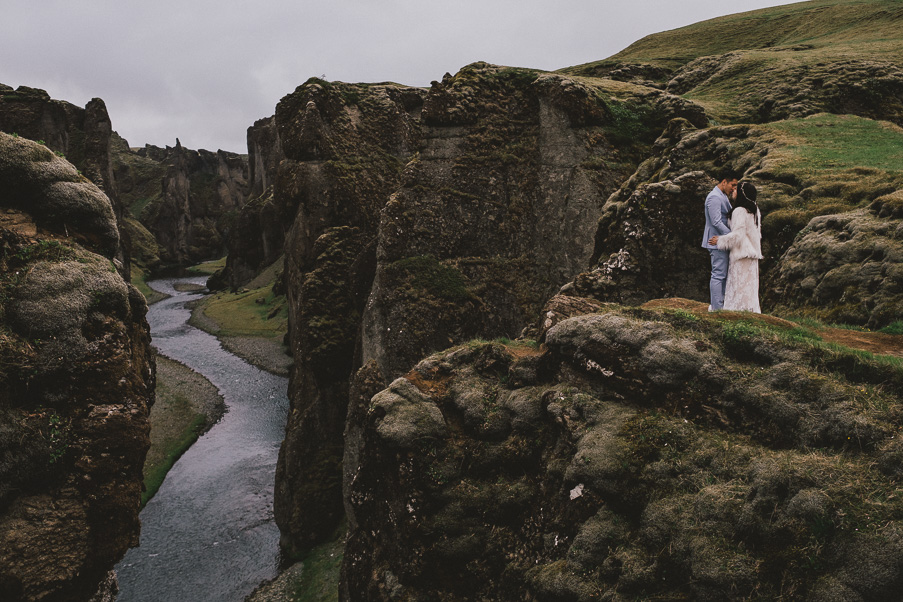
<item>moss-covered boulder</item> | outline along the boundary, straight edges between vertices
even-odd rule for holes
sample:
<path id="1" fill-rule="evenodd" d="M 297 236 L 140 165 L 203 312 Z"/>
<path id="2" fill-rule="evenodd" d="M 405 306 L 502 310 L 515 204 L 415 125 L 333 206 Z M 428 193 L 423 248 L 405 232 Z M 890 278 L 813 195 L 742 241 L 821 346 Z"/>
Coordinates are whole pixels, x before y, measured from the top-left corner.
<path id="1" fill-rule="evenodd" d="M 870 208 L 844 214 L 823 216 L 812 220 L 781 259 L 769 298 L 783 311 L 807 314 L 828 322 L 856 324 L 878 329 L 900 319 L 903 314 L 903 246 L 900 241 L 903 228 L 902 214 L 895 212 L 895 202 L 902 194 L 898 193 L 878 198 Z"/>
<path id="2" fill-rule="evenodd" d="M 95 185 L 79 173 L 73 165 L 42 144 L 0 132 L 0 201 L 3 207 L 28 213 L 40 230 L 60 236 L 72 236 L 86 246 L 103 254 L 115 254 L 119 245 L 119 234 L 113 207 L 108 197 Z"/>
<path id="3" fill-rule="evenodd" d="M 119 195 L 120 185 L 114 172 L 113 157 L 116 137 L 104 102 L 98 98 L 91 99 L 83 108 L 65 101 L 52 99 L 46 91 L 24 86 L 14 89 L 0 84 L 0 131 L 37 141 L 72 163 L 80 173 L 100 188 L 112 203 L 118 226 L 120 250 L 116 255 L 120 270 L 128 280 L 130 272 L 131 242 L 129 230 L 125 223 L 126 216 L 125 207 Z"/>
<path id="4" fill-rule="evenodd" d="M 708 599 L 835 599 L 887 599 L 903 584 L 899 489 L 894 464 L 897 434 L 903 423 L 903 373 L 897 363 L 821 345 L 815 335 L 783 320 L 746 314 L 699 315 L 680 309 L 633 309 L 609 304 L 592 314 L 567 318 L 548 329 L 544 348 L 523 342 L 473 342 L 433 355 L 349 415 L 355 466 L 346 468 L 346 495 L 352 527 L 344 555 L 342 590 L 348 600 L 446 599 L 545 600 Z M 528 361 L 540 365 L 529 380 L 511 378 Z"/>

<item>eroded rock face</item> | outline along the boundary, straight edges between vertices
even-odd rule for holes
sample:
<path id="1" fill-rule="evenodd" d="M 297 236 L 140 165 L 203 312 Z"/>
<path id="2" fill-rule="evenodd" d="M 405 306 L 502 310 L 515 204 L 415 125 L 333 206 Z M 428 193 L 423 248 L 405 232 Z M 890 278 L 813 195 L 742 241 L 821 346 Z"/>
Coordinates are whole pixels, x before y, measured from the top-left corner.
<path id="1" fill-rule="evenodd" d="M 0 257 L 0 366 L 0 596 L 5 600 L 89 600 L 99 589 L 110 590 L 109 572 L 130 546 L 138 545 L 138 518 L 144 458 L 149 444 L 148 411 L 153 402 L 154 370 L 144 296 L 122 279 L 113 262 L 117 248 L 116 224 L 110 201 L 70 165 L 37 143 L 0 134 L 0 183 L 2 211 Z"/>
<path id="2" fill-rule="evenodd" d="M 900 501 L 875 500 L 867 491 L 892 491 L 903 385 L 899 372 L 879 363 L 793 343 L 781 334 L 794 326 L 769 317 L 752 323 L 679 311 L 632 309 L 609 305 L 598 313 L 567 318 L 548 329 L 545 348 L 526 344 L 472 343 L 435 354 L 350 413 L 345 482 L 351 529 L 344 557 L 342 593 L 346 600 L 445 599 L 542 600 L 618 600 L 644 598 L 731 599 L 822 596 L 831 590 L 851 599 L 881 599 L 901 587 Z M 558 306 L 578 307 L 582 303 L 559 301 Z"/>
<path id="3" fill-rule="evenodd" d="M 331 533 L 342 516 L 341 479 L 342 441 L 351 376 L 360 364 L 356 351 L 363 308 L 373 280 L 379 213 L 399 181 L 401 168 L 418 146 L 418 122 L 424 90 L 391 85 L 353 85 L 312 80 L 281 101 L 274 116 L 285 155 L 276 173 L 273 201 L 265 195 L 258 200 L 261 215 L 280 214 L 283 228 L 291 224 L 286 234 L 284 276 L 290 311 L 290 340 L 294 360 L 289 391 L 291 410 L 277 468 L 275 515 L 282 534 L 282 548 L 295 554 Z"/>
<path id="4" fill-rule="evenodd" d="M 162 182 L 161 195 L 144 210 L 141 219 L 159 243 L 161 261 L 166 264 L 187 265 L 222 256 L 226 250 L 226 239 L 246 199 L 248 171 L 247 159 L 241 155 L 220 150 L 216 152 L 186 149 L 177 141 L 176 147 L 169 149 L 163 161 L 167 166 Z"/>
<path id="5" fill-rule="evenodd" d="M 419 155 L 405 168 L 401 187 L 392 195 L 381 216 L 377 274 L 364 319 L 363 342 L 364 360 L 375 359 L 388 378 L 400 375 L 427 353 L 473 337 L 517 336 L 537 315 L 545 300 L 589 263 L 596 223 L 606 199 L 637 164 L 632 161 L 648 149 L 671 117 L 683 116 L 705 126 L 705 115 L 698 106 L 656 90 L 602 80 L 594 81 L 475 63 L 433 85 L 423 109 L 423 146 Z"/>
<path id="6" fill-rule="evenodd" d="M 285 234 L 294 216 L 283 214 L 274 197 L 274 186 L 279 165 L 284 156 L 274 117 L 258 120 L 248 131 L 249 177 L 248 202 L 242 207 L 236 222 L 241 227 L 233 229 L 228 240 L 229 248 L 225 273 L 222 278 L 234 289 L 247 283 L 263 269 L 277 260 L 283 253 Z"/>
<path id="7" fill-rule="evenodd" d="M 875 330 L 903 317 L 903 219 L 899 207 L 902 194 L 898 193 L 877 199 L 870 208 L 844 214 L 823 216 L 813 219 L 781 259 L 769 299 L 785 310 L 817 311 L 820 319 L 828 322 L 860 324 Z"/>

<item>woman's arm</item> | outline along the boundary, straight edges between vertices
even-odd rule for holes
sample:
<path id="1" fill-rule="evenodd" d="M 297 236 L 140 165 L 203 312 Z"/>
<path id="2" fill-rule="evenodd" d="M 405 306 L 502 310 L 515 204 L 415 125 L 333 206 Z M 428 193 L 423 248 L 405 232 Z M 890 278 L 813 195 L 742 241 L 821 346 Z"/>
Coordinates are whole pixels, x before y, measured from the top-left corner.
<path id="1" fill-rule="evenodd" d="M 738 207 L 733 210 L 731 221 L 731 232 L 717 237 L 716 245 L 721 250 L 730 250 L 739 244 L 746 237 L 746 231 L 749 226 L 749 214 L 743 207 Z"/>

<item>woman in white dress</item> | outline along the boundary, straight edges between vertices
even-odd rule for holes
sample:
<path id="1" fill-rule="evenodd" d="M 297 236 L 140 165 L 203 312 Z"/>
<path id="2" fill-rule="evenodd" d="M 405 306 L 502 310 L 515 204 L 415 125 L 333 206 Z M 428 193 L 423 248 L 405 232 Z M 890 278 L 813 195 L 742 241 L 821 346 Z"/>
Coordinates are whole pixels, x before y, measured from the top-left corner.
<path id="1" fill-rule="evenodd" d="M 761 214 L 756 203 L 757 191 L 754 185 L 748 182 L 742 182 L 737 186 L 732 203 L 733 207 L 728 215 L 728 223 L 732 231 L 725 235 L 711 237 L 710 243 L 722 250 L 730 250 L 730 257 L 723 310 L 728 310 L 761 313 L 758 295 L 758 261 L 763 258 L 761 251 Z"/>

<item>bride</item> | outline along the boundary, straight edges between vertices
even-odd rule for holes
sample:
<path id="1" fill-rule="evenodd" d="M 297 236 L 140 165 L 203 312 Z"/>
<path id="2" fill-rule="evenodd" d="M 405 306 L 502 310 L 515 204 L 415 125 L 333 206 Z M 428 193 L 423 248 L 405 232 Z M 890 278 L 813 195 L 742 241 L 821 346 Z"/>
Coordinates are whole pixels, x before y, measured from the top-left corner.
<path id="1" fill-rule="evenodd" d="M 719 236 L 713 236 L 709 242 L 722 250 L 730 250 L 730 257 L 723 309 L 761 313 L 758 296 L 758 260 L 763 258 L 761 251 L 761 214 L 756 203 L 757 191 L 754 185 L 748 182 L 741 182 L 737 187 L 732 201 L 733 207 L 728 215 L 728 222 L 732 232 Z"/>

